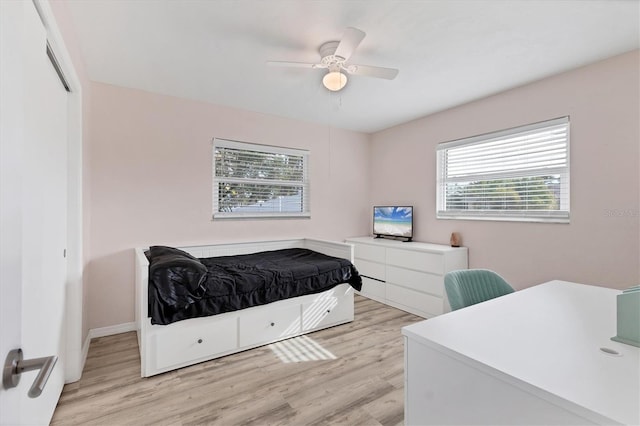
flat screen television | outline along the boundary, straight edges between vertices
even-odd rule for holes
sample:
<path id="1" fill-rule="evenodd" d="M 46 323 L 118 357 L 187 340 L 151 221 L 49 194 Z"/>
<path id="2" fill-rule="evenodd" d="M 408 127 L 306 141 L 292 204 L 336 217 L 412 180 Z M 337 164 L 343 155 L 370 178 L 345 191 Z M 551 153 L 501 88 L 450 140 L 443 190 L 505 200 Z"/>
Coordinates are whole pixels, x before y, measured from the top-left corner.
<path id="1" fill-rule="evenodd" d="M 413 236 L 413 206 L 374 206 L 373 211 L 373 233 L 377 238 L 388 237 L 392 237 L 402 239 L 409 242 Z"/>

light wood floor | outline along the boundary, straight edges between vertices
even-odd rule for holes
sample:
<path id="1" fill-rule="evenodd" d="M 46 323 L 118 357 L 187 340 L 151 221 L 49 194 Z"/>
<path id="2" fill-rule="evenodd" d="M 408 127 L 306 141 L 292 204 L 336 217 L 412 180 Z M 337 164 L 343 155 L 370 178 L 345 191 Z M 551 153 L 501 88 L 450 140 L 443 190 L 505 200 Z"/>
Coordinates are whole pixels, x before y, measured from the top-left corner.
<path id="1" fill-rule="evenodd" d="M 404 351 L 400 328 L 423 319 L 356 295 L 355 320 L 351 323 L 316 332 L 277 344 L 254 349 L 149 378 L 141 378 L 136 334 L 132 332 L 92 340 L 81 381 L 65 386 L 52 421 L 52 425 L 76 425 L 97 424 L 112 425 L 205 424 L 228 425 L 246 424 L 267 425 L 324 425 L 328 424 L 369 425 L 397 425 L 403 422 Z"/>

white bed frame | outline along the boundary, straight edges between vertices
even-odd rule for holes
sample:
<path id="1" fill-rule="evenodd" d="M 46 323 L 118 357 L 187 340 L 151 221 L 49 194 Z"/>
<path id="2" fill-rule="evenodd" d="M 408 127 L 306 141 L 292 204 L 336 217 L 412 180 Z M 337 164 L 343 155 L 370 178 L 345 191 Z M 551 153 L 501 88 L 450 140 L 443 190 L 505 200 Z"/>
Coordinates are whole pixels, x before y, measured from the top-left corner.
<path id="1" fill-rule="evenodd" d="M 275 342 L 314 331 L 353 321 L 354 315 L 354 290 L 349 284 L 341 284 L 325 292 L 283 300 L 264 305 L 207 317 L 184 320 L 167 325 L 152 325 L 148 316 L 148 261 L 143 252 L 148 248 L 135 248 L 136 309 L 136 323 L 141 363 L 141 376 L 146 377 Z M 183 250 L 199 258 L 234 255 L 289 248 L 305 248 L 336 257 L 344 258 L 353 261 L 353 246 L 349 244 L 303 238 L 289 240 L 179 247 Z"/>

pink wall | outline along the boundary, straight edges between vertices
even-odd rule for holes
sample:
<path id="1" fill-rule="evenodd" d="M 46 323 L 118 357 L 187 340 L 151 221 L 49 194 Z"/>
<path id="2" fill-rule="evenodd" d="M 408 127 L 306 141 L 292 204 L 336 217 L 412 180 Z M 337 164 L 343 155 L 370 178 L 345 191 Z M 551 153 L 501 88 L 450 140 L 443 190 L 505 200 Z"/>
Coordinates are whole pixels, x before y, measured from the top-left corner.
<path id="1" fill-rule="evenodd" d="M 546 79 L 376 133 L 372 139 L 372 197 L 369 204 L 399 203 L 416 205 L 416 240 L 447 244 L 451 231 L 462 233 L 463 244 L 469 248 L 469 266 L 495 269 L 518 289 L 554 279 L 559 279 L 623 289 L 640 281 L 639 147 L 640 143 L 640 58 L 639 51 L 635 51 Z M 557 224 L 440 220 L 435 217 L 435 192 L 436 174 L 435 149 L 438 143 L 549 119 L 569 115 L 571 122 L 571 224 Z"/>
<path id="2" fill-rule="evenodd" d="M 370 139 L 368 135 L 282 118 L 92 82 L 91 127 L 91 247 L 89 308 L 91 329 L 134 321 L 134 265 L 132 248 L 140 246 L 158 244 L 175 245 L 277 239 L 292 237 L 312 237 L 337 240 L 369 232 L 367 223 L 370 152 Z M 212 141 L 214 137 L 272 145 L 307 149 L 311 150 L 311 219 L 212 221 Z"/>
<path id="3" fill-rule="evenodd" d="M 487 267 L 498 271 L 519 289 L 555 278 L 622 289 L 639 281 L 640 237 L 639 119 L 639 55 L 636 51 L 382 131 L 371 136 L 288 119 L 91 82 L 90 170 L 91 206 L 88 309 L 90 329 L 134 321 L 133 247 L 151 244 L 173 245 L 260 240 L 305 236 L 339 240 L 349 236 L 370 234 L 370 205 L 391 203 L 412 204 L 416 207 L 416 240 L 447 244 L 451 231 L 461 232 L 464 245 L 470 248 L 470 267 Z M 440 220 L 435 219 L 435 146 L 441 142 L 566 115 L 571 116 L 571 221 L 570 225 Z M 312 184 L 312 219 L 211 221 L 211 139 L 215 137 L 311 150 Z"/>

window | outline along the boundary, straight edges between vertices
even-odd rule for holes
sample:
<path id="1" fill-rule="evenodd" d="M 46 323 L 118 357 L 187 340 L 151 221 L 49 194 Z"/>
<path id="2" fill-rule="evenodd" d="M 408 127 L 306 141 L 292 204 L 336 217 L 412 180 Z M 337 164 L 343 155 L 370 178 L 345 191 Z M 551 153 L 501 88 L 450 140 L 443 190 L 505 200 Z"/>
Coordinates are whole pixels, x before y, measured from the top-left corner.
<path id="1" fill-rule="evenodd" d="M 308 163 L 309 151 L 275 147 L 218 139 L 213 139 L 214 150 L 213 167 L 214 171 L 213 200 L 213 218 L 278 217 L 310 217 L 309 194 Z"/>
<path id="2" fill-rule="evenodd" d="M 437 218 L 529 221 L 569 223 L 569 117 L 564 117 L 539 123 L 440 144 L 437 148 Z"/>

